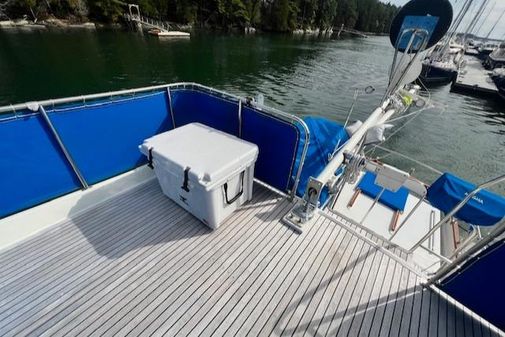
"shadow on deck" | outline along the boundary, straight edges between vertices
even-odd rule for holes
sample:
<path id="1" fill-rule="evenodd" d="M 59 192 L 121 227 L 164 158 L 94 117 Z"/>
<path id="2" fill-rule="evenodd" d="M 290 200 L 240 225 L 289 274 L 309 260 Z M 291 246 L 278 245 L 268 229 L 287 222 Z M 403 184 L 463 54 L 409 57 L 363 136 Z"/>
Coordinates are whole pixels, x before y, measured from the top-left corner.
<path id="1" fill-rule="evenodd" d="M 162 195 L 156 181 L 151 181 L 81 213 L 0 254 L 0 335 L 69 335 L 266 336 L 493 336 L 493 332 L 486 323 L 475 319 L 459 306 L 422 287 L 417 273 L 352 232 L 327 217 L 319 215 L 303 234 L 297 234 L 279 222 L 292 206 L 287 200 L 256 184 L 253 200 L 236 212 L 214 232 Z"/>

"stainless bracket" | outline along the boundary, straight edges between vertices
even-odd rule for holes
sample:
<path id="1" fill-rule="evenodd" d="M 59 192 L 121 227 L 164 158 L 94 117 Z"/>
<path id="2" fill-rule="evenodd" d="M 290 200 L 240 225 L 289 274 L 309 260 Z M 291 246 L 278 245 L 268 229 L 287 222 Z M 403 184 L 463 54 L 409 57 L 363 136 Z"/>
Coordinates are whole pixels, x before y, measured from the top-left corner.
<path id="1" fill-rule="evenodd" d="M 303 200 L 298 201 L 282 219 L 282 222 L 297 232 L 302 233 L 304 227 L 310 223 L 316 211 L 319 207 L 319 200 L 323 186 L 323 183 L 311 177 L 308 184 Z"/>

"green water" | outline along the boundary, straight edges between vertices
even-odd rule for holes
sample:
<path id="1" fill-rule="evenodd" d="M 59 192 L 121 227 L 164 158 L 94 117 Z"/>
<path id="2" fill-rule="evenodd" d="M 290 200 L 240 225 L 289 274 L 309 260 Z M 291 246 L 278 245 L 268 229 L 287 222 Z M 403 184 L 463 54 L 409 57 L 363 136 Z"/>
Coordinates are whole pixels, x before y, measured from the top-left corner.
<path id="1" fill-rule="evenodd" d="M 355 89 L 373 85 L 378 89 L 374 94 L 360 96 L 352 119 L 365 119 L 379 101 L 393 52 L 386 37 L 340 40 L 303 39 L 284 36 L 259 35 L 255 36 L 229 36 L 206 34 L 194 34 L 190 40 L 160 40 L 155 37 L 120 31 L 27 32 L 15 31 L 0 31 L 0 105 L 34 100 L 92 93 L 181 81 L 193 81 L 242 95 L 254 96 L 259 93 L 264 94 L 266 103 L 292 113 L 303 115 L 321 115 L 339 121 L 344 122 Z M 474 98 L 450 92 L 447 86 L 431 89 L 431 96 L 436 107 L 422 113 L 418 118 L 401 129 L 384 145 L 443 171 L 449 171 L 476 182 L 505 173 L 505 101 Z M 417 176 L 430 180 L 434 176 L 416 165 L 390 157 L 389 160 L 405 169 L 417 166 Z"/>

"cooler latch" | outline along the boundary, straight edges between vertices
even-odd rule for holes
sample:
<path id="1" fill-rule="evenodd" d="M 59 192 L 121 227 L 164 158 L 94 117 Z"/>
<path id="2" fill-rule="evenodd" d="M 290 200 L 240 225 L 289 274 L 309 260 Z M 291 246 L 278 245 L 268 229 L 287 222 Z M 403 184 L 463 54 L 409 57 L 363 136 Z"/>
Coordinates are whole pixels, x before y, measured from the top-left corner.
<path id="1" fill-rule="evenodd" d="M 189 176 L 190 167 L 187 167 L 184 171 L 184 179 L 183 184 L 181 188 L 187 192 L 189 192 L 190 191 L 188 186 Z"/>

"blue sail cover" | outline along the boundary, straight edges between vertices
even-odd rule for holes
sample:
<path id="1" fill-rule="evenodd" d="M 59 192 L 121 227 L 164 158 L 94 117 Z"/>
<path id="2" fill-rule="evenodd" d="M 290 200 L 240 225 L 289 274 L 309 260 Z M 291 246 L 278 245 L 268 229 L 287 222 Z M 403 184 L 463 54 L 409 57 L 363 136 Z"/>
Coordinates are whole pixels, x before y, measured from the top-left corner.
<path id="1" fill-rule="evenodd" d="M 485 226 L 493 226 L 505 216 L 505 198 L 491 192 L 484 190 L 475 195 L 465 206 L 456 213 L 455 217 L 459 219 L 474 225 Z M 428 189 L 427 198 L 433 206 L 441 210 L 446 213 L 450 212 L 456 205 L 466 197 L 466 195 L 476 188 L 476 186 L 456 176 L 449 173 L 445 173 L 435 181 Z"/>
<path id="2" fill-rule="evenodd" d="M 340 146 L 347 142 L 349 137 L 344 127 L 340 124 L 320 117 L 308 116 L 303 119 L 309 129 L 310 133 L 310 141 L 306 157 L 300 178 L 296 193 L 298 196 L 303 197 L 310 177 L 317 177 L 327 165 L 329 161 L 329 157 L 333 152 L 336 146 Z M 323 205 L 328 199 L 328 191 L 324 189 L 321 195 L 320 201 Z M 294 171 L 296 173 L 300 163 L 301 151 L 299 151 Z M 303 143 L 301 143 L 299 148 L 303 148 Z"/>

